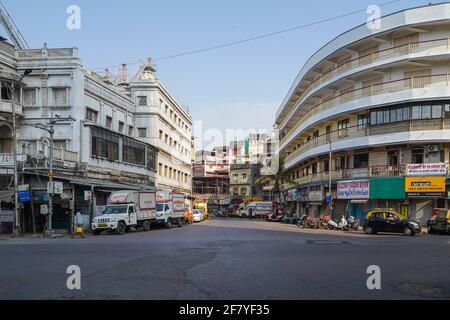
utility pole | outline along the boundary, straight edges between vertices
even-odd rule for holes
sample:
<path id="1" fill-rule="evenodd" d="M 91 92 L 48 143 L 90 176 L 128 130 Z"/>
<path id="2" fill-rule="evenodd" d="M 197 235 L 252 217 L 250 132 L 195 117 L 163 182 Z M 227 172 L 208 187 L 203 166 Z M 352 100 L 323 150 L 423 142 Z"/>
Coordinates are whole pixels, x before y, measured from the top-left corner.
<path id="1" fill-rule="evenodd" d="M 13 150 L 14 182 L 14 217 L 15 221 L 14 228 L 14 236 L 20 236 L 20 220 L 18 206 L 19 206 L 18 195 L 18 174 L 17 155 L 18 157 L 17 150 L 17 130 L 16 117 L 15 94 L 15 89 L 16 85 L 20 83 L 23 79 L 23 78 L 32 73 L 32 69 L 27 69 L 21 77 L 17 82 L 13 82 L 11 86 L 12 91 L 11 95 L 12 99 L 11 105 L 12 109 L 13 135 Z"/>
<path id="2" fill-rule="evenodd" d="M 47 234 L 51 234 L 53 231 L 52 223 L 53 207 L 53 201 L 54 189 L 53 178 L 54 174 L 53 169 L 54 147 L 54 125 L 59 122 L 66 121 L 68 119 L 63 119 L 58 116 L 57 115 L 55 119 L 52 112 L 50 120 L 48 125 L 34 125 L 32 126 L 46 131 L 49 133 L 49 169 L 48 180 L 50 188 L 49 196 L 48 221 Z"/>
<path id="3" fill-rule="evenodd" d="M 332 147 L 331 136 L 328 142 L 329 142 L 330 149 L 329 147 L 329 190 L 330 208 L 330 217 L 332 217 L 333 200 L 332 193 Z"/>

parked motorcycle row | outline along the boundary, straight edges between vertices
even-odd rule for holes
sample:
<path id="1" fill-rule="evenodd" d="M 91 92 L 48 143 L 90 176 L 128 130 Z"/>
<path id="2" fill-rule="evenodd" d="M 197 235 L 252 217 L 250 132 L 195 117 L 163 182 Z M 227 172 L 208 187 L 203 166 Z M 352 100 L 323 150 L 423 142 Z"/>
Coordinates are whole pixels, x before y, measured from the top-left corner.
<path id="1" fill-rule="evenodd" d="M 314 218 L 309 215 L 303 215 L 298 219 L 297 224 L 298 228 L 303 229 L 325 229 L 329 230 L 352 231 L 358 231 L 360 228 L 360 220 L 354 217 L 350 217 L 347 219 L 343 215 L 339 221 L 332 220 L 330 216 L 326 216 L 322 215 L 316 218 Z"/>

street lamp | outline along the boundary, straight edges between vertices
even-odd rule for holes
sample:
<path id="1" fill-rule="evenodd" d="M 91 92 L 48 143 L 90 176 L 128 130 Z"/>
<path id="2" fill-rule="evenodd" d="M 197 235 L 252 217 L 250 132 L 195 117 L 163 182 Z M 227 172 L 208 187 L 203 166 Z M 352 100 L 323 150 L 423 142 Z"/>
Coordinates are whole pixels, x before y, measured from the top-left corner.
<path id="1" fill-rule="evenodd" d="M 17 144 L 16 121 L 15 98 L 15 86 L 20 83 L 23 79 L 25 77 L 32 73 L 32 69 L 26 69 L 24 73 L 18 81 L 12 83 L 12 106 L 13 128 L 13 152 L 14 160 L 13 158 L 14 168 L 14 196 L 15 202 L 14 211 L 15 217 L 14 236 L 20 236 L 20 223 L 18 207 L 18 179 L 17 156 Z"/>

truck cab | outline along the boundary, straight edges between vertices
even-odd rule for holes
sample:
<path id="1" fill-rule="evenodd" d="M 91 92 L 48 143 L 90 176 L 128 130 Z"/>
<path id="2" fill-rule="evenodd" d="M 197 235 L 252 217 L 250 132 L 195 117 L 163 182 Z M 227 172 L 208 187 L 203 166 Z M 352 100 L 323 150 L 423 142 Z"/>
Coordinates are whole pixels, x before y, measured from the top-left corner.
<path id="1" fill-rule="evenodd" d="M 156 222 L 159 224 L 164 226 L 169 229 L 176 223 L 180 228 L 186 219 L 186 211 L 185 200 L 184 195 L 175 193 L 159 192 L 158 195 L 158 200 L 156 206 Z"/>
<path id="2" fill-rule="evenodd" d="M 92 225 L 92 228 L 96 234 L 100 234 L 104 230 L 116 231 L 117 233 L 122 234 L 126 232 L 128 226 L 137 224 L 137 220 L 136 209 L 134 204 L 125 204 L 121 205 L 108 205 L 101 216 L 94 218 Z"/>

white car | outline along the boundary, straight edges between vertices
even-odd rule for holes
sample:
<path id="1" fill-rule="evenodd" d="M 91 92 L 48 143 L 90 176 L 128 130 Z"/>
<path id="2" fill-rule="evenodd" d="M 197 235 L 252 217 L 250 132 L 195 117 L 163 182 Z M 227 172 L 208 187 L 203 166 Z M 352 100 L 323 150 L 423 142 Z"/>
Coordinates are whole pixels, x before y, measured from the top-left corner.
<path id="1" fill-rule="evenodd" d="M 203 214 L 200 210 L 196 209 L 194 209 L 193 212 L 193 222 L 200 222 L 204 220 L 204 218 Z"/>

